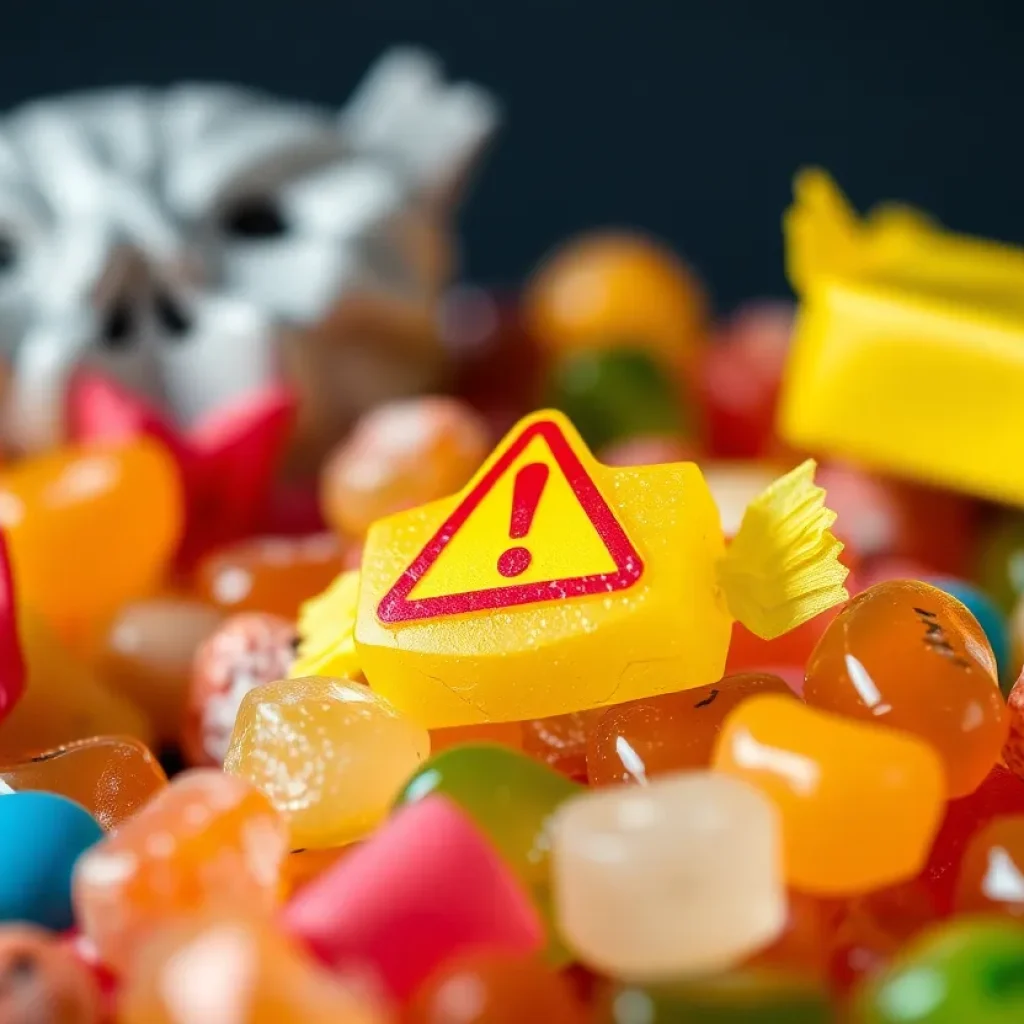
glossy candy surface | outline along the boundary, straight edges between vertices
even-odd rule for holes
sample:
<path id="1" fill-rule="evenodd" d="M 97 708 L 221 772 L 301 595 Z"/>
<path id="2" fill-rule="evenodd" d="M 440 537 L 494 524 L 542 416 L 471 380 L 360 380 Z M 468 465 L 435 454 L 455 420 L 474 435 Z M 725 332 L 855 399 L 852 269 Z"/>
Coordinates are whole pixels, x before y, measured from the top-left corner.
<path id="1" fill-rule="evenodd" d="M 585 1011 L 564 979 L 537 959 L 500 953 L 477 952 L 464 955 L 446 964 L 417 991 L 404 1015 L 403 1024 L 521 1024 L 533 1022 L 548 1024 L 585 1024 Z"/>
<path id="2" fill-rule="evenodd" d="M 761 694 L 793 695 L 791 689 L 778 677 L 764 672 L 728 676 L 710 686 L 621 705 L 608 709 L 597 724 L 589 741 L 587 763 L 589 779 L 592 785 L 643 781 L 672 771 L 709 767 L 716 741 L 726 717 L 732 709 L 750 697 Z"/>
<path id="3" fill-rule="evenodd" d="M 203 915 L 162 928 L 146 943 L 122 997 L 119 1019 L 124 1024 L 385 1024 L 389 1020 L 367 996 L 328 973 L 265 921 L 240 912 L 236 917 Z"/>
<path id="4" fill-rule="evenodd" d="M 1007 767 L 1024 780 L 1024 683 L 1022 677 L 1018 678 L 1009 693 L 1007 703 L 1008 733 L 1002 753 L 1003 759 Z"/>
<path id="5" fill-rule="evenodd" d="M 587 443 L 595 450 L 634 437 L 646 435 L 678 435 L 687 433 L 686 413 L 681 404 L 677 386 L 655 357 L 637 349 L 613 349 L 583 351 L 560 359 L 552 372 L 546 404 L 559 409 L 570 418 Z"/>
<path id="6" fill-rule="evenodd" d="M 59 794 L 82 805 L 106 831 L 114 828 L 132 816 L 166 785 L 166 776 L 159 763 L 147 747 L 133 738 L 110 736 L 83 740 L 51 750 L 41 752 L 28 759 L 0 766 L 0 779 L 16 791 L 40 790 Z"/>
<path id="7" fill-rule="evenodd" d="M 866 891 L 909 878 L 923 867 L 945 807 L 945 781 L 940 757 L 926 744 L 913 736 L 819 711 L 787 697 L 770 695 L 751 698 L 732 711 L 718 740 L 713 767 L 759 787 L 777 805 L 784 841 L 786 879 L 796 888 L 825 895 L 841 895 Z M 885 844 L 873 841 L 877 836 L 886 836 Z"/>
<path id="8" fill-rule="evenodd" d="M 429 735 L 416 723 L 395 711 L 388 702 L 361 683 L 322 677 L 310 677 L 269 683 L 249 692 L 241 703 L 224 769 L 258 788 L 289 822 L 292 848 L 329 848 L 363 837 L 383 819 L 402 784 L 429 753 Z"/>
<path id="9" fill-rule="evenodd" d="M 967 581 L 948 577 L 933 577 L 926 581 L 960 601 L 971 613 L 982 628 L 996 659 L 998 678 L 1001 684 L 1012 685 L 1013 679 L 1007 678 L 1011 671 L 1011 643 L 1007 615 L 985 591 Z"/>
<path id="10" fill-rule="evenodd" d="M 0 794 L 0 922 L 25 922 L 56 930 L 70 927 L 72 923 L 71 888 L 72 870 L 82 854 L 103 837 L 102 829 L 95 819 L 77 803 L 57 794 L 31 791 Z"/>
<path id="11" fill-rule="evenodd" d="M 266 612 L 294 620 L 303 601 L 325 588 L 341 570 L 343 549 L 337 538 L 328 532 L 299 537 L 255 537 L 218 550 L 205 558 L 196 569 L 196 591 L 205 601 L 227 613 Z"/>
<path id="12" fill-rule="evenodd" d="M 581 782 L 587 782 L 587 748 L 589 736 L 608 709 L 599 708 L 586 711 L 576 712 L 544 718 L 528 720 L 522 723 L 524 752 L 535 759 L 574 780 Z"/>
<path id="13" fill-rule="evenodd" d="M 936 588 L 915 581 L 892 581 L 871 587 L 853 599 L 824 634 L 807 665 L 804 698 L 811 705 L 854 719 L 888 725 L 920 737 L 941 754 L 951 797 L 962 796 L 974 790 L 997 761 L 1007 733 L 1005 702 L 999 690 L 993 653 L 977 622 L 958 601 Z"/>
<path id="14" fill-rule="evenodd" d="M 219 625 L 223 616 L 219 611 L 202 602 L 167 597 L 134 602 L 120 609 L 107 631 L 98 661 L 98 671 L 105 684 L 126 696 L 148 716 L 160 740 L 166 742 L 175 742 L 180 732 L 194 656 L 198 647 Z"/>
<path id="15" fill-rule="evenodd" d="M 74 882 L 74 899 L 77 922 L 96 948 L 102 960 L 121 971 L 131 963 L 141 941 L 157 925 L 174 918 L 211 910 L 222 910 L 269 914 L 278 900 L 281 866 L 287 851 L 287 826 L 263 795 L 243 781 L 215 770 L 197 769 L 177 777 L 137 814 L 96 846 L 77 865 Z"/>
<path id="16" fill-rule="evenodd" d="M 487 948 L 525 955 L 537 952 L 543 943 L 543 932 L 536 911 L 518 881 L 462 811 L 442 796 L 434 795 L 400 810 L 369 839 L 293 897 L 284 911 L 285 930 L 306 943 L 323 961 L 340 966 L 356 961 L 369 965 L 390 994 L 400 1000 L 407 998 L 444 962 L 464 952 Z"/>
<path id="17" fill-rule="evenodd" d="M 220 766 L 227 752 L 238 711 L 244 697 L 254 687 L 286 678 L 294 660 L 297 637 L 295 625 L 287 619 L 264 613 L 244 613 L 227 619 L 200 647 L 194 658 L 185 711 L 182 744 L 188 761 L 195 766 Z"/>
<path id="18" fill-rule="evenodd" d="M 955 911 L 966 913 L 998 913 L 1024 920 L 1024 814 L 1000 816 L 972 835 L 960 865 L 954 903 Z"/>
<path id="19" fill-rule="evenodd" d="M 486 426 L 471 408 L 453 399 L 437 397 L 403 401 L 384 405 L 365 416 L 326 462 L 321 475 L 321 498 L 326 518 L 338 532 L 359 539 L 376 519 L 450 495 L 465 484 L 487 455 L 490 439 Z"/>
<path id="20" fill-rule="evenodd" d="M 863 1024 L 1016 1024 L 1024 1015 L 1024 992 L 1019 980 L 1024 976 L 1024 925 L 1014 922 L 968 917 L 930 930 L 908 945 L 888 968 L 869 981 L 857 998 L 855 1019 Z"/>
<path id="21" fill-rule="evenodd" d="M 5 530 L 20 600 L 59 625 L 71 627 L 98 620 L 126 601 L 141 596 L 154 585 L 172 557 L 183 524 L 182 491 L 175 464 L 162 447 L 150 440 L 139 440 L 124 445 L 68 448 L 26 460 L 0 473 L 0 525 Z"/>
<path id="22" fill-rule="evenodd" d="M 28 925 L 0 925 L 0 1020 L 5 1024 L 98 1024 L 103 1018 L 99 988 L 91 973 L 64 944 L 56 940 L 52 934 Z"/>
<path id="23" fill-rule="evenodd" d="M 668 776 L 643 787 L 592 792 L 567 801 L 555 816 L 552 856 L 555 904 L 563 940 L 585 964 L 618 977 L 654 979 L 726 969 L 775 939 L 786 923 L 786 902 L 782 876 L 780 832 L 776 812 L 767 799 L 746 783 L 705 771 Z"/>

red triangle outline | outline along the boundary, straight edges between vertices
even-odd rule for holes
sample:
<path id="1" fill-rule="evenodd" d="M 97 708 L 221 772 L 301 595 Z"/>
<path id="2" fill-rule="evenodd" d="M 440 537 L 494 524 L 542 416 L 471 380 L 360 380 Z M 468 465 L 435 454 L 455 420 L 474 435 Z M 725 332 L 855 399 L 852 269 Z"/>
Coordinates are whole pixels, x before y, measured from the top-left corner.
<path id="1" fill-rule="evenodd" d="M 557 423 L 551 420 L 538 420 L 526 427 L 458 505 L 378 604 L 377 618 L 386 625 L 602 593 L 609 593 L 630 587 L 640 579 L 645 567 L 641 558 Z M 463 525 L 515 460 L 536 436 L 545 440 L 554 459 L 615 564 L 618 572 L 495 587 L 456 594 L 409 600 L 409 594 L 434 564 Z"/>

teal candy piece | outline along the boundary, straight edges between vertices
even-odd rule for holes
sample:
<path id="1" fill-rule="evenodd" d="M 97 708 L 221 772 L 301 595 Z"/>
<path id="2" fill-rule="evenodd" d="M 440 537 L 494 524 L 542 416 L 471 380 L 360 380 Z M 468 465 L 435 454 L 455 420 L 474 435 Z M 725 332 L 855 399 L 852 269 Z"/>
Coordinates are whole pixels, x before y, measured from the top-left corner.
<path id="1" fill-rule="evenodd" d="M 72 926 L 71 885 L 72 870 L 79 856 L 104 836 L 103 830 L 93 817 L 77 803 L 56 794 L 32 791 L 20 791 L 0 796 L 0 922 L 29 922 L 54 930 L 64 930 Z"/>
<path id="2" fill-rule="evenodd" d="M 1024 1019 L 1024 924 L 992 917 L 959 919 L 924 933 L 908 945 L 885 970 L 871 978 L 856 995 L 854 1020 L 859 1024 L 1020 1024 Z"/>
<path id="3" fill-rule="evenodd" d="M 810 980 L 763 969 L 740 969 L 727 973 L 693 981 L 661 986 L 622 986 L 614 992 L 601 1018 L 602 1024 L 831 1024 L 836 1019 L 827 991 Z"/>
<path id="4" fill-rule="evenodd" d="M 548 383 L 548 404 L 563 411 L 572 421 L 588 445 L 595 450 L 623 440 L 644 435 L 678 435 L 686 433 L 687 422 L 677 389 L 656 359 L 644 352 L 629 347 L 583 351 L 566 357 L 557 364 Z"/>
<path id="5" fill-rule="evenodd" d="M 982 589 L 966 581 L 947 577 L 937 577 L 924 580 L 949 594 L 964 604 L 977 620 L 989 641 L 996 658 L 1001 684 L 1006 692 L 1015 680 L 1011 664 L 1011 645 L 1007 617 L 997 603 Z"/>

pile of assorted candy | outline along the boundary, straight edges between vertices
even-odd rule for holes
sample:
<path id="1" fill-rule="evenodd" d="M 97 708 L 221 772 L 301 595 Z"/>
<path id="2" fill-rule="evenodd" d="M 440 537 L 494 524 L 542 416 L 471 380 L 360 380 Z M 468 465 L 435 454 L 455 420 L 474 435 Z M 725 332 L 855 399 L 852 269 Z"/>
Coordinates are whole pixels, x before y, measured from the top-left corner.
<path id="1" fill-rule="evenodd" d="M 8 562 L 0 597 L 0 1020 L 5 1024 L 318 1024 L 910 1024 L 1007 1024 L 1024 1020 L 1024 682 L 1012 685 L 1024 662 L 1024 514 L 820 458 L 817 479 L 834 511 L 851 600 L 767 641 L 736 621 L 722 678 L 705 686 L 597 707 L 574 700 L 573 663 L 553 660 L 543 685 L 558 687 L 564 715 L 433 727 L 384 698 L 350 642 L 352 624 L 324 610 L 350 609 L 371 523 L 455 494 L 472 479 L 502 433 L 535 407 L 562 409 L 603 464 L 624 467 L 696 460 L 732 536 L 750 499 L 805 457 L 778 439 L 772 427 L 794 314 L 785 303 L 758 303 L 717 324 L 691 271 L 653 241 L 608 234 L 575 241 L 544 263 L 518 297 L 461 289 L 446 301 L 442 325 L 459 370 L 452 392 L 378 406 L 336 447 L 313 482 L 281 478 L 278 405 L 182 437 L 145 403 L 100 377 L 79 383 L 74 445 L 6 463 L 0 471 L 0 515 Z M 309 645 L 308 624 L 339 641 L 323 651 Z M 597 621 L 587 639 L 599 659 L 606 640 Z"/>

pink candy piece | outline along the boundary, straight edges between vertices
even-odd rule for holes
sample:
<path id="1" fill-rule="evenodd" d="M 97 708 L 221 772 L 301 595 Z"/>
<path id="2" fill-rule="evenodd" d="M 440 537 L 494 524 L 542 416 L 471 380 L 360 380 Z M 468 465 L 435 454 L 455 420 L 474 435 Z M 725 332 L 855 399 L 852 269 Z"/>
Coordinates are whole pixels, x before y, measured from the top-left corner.
<path id="1" fill-rule="evenodd" d="M 373 837 L 293 897 L 284 912 L 284 928 L 328 964 L 343 970 L 370 967 L 390 994 L 400 1002 L 407 998 L 441 963 L 464 951 L 484 948 L 519 953 L 536 952 L 543 944 L 543 930 L 535 908 L 513 875 L 464 813 L 444 797 L 434 795 L 401 809 Z"/>
<path id="2" fill-rule="evenodd" d="M 0 720 L 6 716 L 23 692 L 25 680 L 25 668 L 17 626 L 17 612 L 13 578 L 6 543 L 4 537 L 0 532 Z"/>

